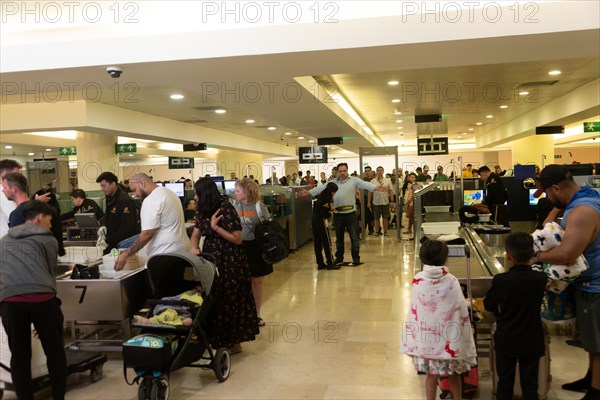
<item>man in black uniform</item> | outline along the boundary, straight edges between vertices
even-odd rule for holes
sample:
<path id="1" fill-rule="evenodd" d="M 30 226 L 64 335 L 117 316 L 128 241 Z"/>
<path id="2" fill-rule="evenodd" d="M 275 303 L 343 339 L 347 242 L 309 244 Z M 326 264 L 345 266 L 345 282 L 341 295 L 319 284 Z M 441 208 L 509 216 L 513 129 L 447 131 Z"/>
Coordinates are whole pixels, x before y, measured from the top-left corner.
<path id="1" fill-rule="evenodd" d="M 94 200 L 88 199 L 85 191 L 81 189 L 77 189 L 70 193 L 71 202 L 74 206 L 72 211 L 66 213 L 61 215 L 61 220 L 66 220 L 74 218 L 74 215 L 78 213 L 94 213 L 97 220 L 101 220 L 104 217 L 104 213 L 102 209 Z"/>
<path id="2" fill-rule="evenodd" d="M 110 172 L 103 172 L 96 180 L 106 197 L 107 204 L 106 213 L 104 217 L 103 222 L 107 229 L 106 243 L 109 245 L 103 253 L 108 254 L 112 248 L 118 248 L 118 243 L 141 232 L 137 220 L 136 209 L 134 201 L 119 187 L 117 176 Z"/>
<path id="3" fill-rule="evenodd" d="M 496 221 L 499 224 L 509 227 L 508 214 L 506 203 L 508 199 L 507 193 L 500 177 L 495 173 L 491 173 L 490 169 L 486 166 L 479 167 L 479 173 L 484 182 L 485 190 L 485 194 L 483 204 L 488 205 L 491 215 L 492 213 L 491 219 Z"/>

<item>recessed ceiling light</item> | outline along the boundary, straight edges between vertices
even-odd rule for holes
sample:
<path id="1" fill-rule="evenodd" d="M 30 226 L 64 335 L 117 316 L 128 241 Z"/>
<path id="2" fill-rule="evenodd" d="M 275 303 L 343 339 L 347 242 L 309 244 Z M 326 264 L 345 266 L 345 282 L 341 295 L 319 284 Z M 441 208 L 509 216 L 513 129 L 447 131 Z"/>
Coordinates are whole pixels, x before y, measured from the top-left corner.
<path id="1" fill-rule="evenodd" d="M 467 132 L 463 132 L 460 134 L 465 135 L 467 134 Z"/>
<path id="2" fill-rule="evenodd" d="M 403 126 L 399 126 L 399 127 L 396 128 L 398 129 L 403 129 Z"/>
<path id="3" fill-rule="evenodd" d="M 520 94 L 518 95 L 525 96 L 523 95 L 527 95 L 530 93 L 527 91 L 522 91 L 518 93 Z"/>
<path id="4" fill-rule="evenodd" d="M 298 139 L 298 140 L 302 140 L 305 138 L 303 136 L 299 136 Z"/>
<path id="5" fill-rule="evenodd" d="M 492 115 L 486 115 L 486 118 L 490 119 L 495 117 Z"/>
<path id="6" fill-rule="evenodd" d="M 308 143 L 313 143 L 316 141 L 312 140 L 309 140 Z"/>
<path id="7" fill-rule="evenodd" d="M 245 123 L 250 124 L 254 123 L 256 121 L 252 119 L 247 119 L 245 122 Z"/>
<path id="8" fill-rule="evenodd" d="M 285 135 L 290 136 L 293 134 L 290 132 L 285 132 Z"/>
<path id="9" fill-rule="evenodd" d="M 498 108 L 505 109 L 509 107 L 506 105 L 502 105 Z"/>
<path id="10" fill-rule="evenodd" d="M 271 131 L 276 130 L 276 127 L 272 126 L 268 127 L 267 129 Z"/>
<path id="11" fill-rule="evenodd" d="M 399 81 L 393 80 L 391 81 L 390 82 L 389 80 L 388 85 L 393 86 L 398 85 L 399 83 Z"/>
<path id="12" fill-rule="evenodd" d="M 474 131 L 474 128 L 468 128 L 469 131 Z"/>
<path id="13" fill-rule="evenodd" d="M 550 75 L 560 75 L 561 73 L 561 71 L 559 70 L 553 70 L 547 73 Z"/>
<path id="14" fill-rule="evenodd" d="M 402 123 L 404 121 L 402 120 L 397 120 L 394 122 L 398 123 Z"/>
<path id="15" fill-rule="evenodd" d="M 184 99 L 184 95 L 180 94 L 174 94 L 170 95 L 170 98 L 174 100 L 179 100 Z"/>
<path id="16" fill-rule="evenodd" d="M 53 150 L 51 148 L 47 148 L 46 147 L 45 151 L 49 152 Z"/>
<path id="17" fill-rule="evenodd" d="M 400 115 L 403 113 L 400 111 L 395 111 L 394 114 L 396 115 Z"/>
<path id="18" fill-rule="evenodd" d="M 336 149 L 336 147 L 334 146 L 329 147 L 332 149 Z"/>
<path id="19" fill-rule="evenodd" d="M 482 125 L 482 122 L 477 122 L 476 125 L 478 125 L 478 126 Z"/>
<path id="20" fill-rule="evenodd" d="M 14 147 L 10 145 L 7 145 L 6 144 L 5 149 L 11 149 Z"/>
<path id="21" fill-rule="evenodd" d="M 399 103 L 400 101 L 400 99 L 394 99 L 393 98 L 392 103 Z"/>
<path id="22" fill-rule="evenodd" d="M 223 114 L 227 112 L 226 111 L 225 109 L 217 109 L 216 108 L 215 113 L 219 114 Z"/>
<path id="23" fill-rule="evenodd" d="M 31 152 L 27 154 L 30 156 L 34 156 L 36 154 L 32 152 Z"/>
<path id="24" fill-rule="evenodd" d="M 130 157 L 132 157 L 135 156 L 131 153 L 127 155 Z"/>

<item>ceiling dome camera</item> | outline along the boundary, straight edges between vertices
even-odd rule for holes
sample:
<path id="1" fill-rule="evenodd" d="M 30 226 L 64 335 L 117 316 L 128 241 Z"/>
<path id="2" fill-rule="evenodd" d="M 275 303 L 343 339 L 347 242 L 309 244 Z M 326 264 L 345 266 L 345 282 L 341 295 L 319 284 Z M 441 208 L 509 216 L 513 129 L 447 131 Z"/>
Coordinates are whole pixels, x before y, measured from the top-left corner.
<path id="1" fill-rule="evenodd" d="M 122 74 L 123 72 L 121 68 L 120 67 L 112 66 L 111 66 L 106 68 L 107 73 L 113 78 L 119 78 Z"/>

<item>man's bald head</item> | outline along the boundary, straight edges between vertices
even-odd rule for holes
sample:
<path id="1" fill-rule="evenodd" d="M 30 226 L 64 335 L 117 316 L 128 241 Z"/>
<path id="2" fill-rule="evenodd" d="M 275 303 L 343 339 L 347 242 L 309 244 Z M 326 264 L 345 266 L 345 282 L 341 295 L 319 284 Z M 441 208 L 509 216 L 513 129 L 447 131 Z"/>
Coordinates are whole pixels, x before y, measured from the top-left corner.
<path id="1" fill-rule="evenodd" d="M 129 185 L 130 189 L 134 192 L 136 196 L 143 199 L 150 195 L 151 192 L 157 187 L 153 180 L 149 176 L 144 173 L 135 173 L 129 180 Z"/>

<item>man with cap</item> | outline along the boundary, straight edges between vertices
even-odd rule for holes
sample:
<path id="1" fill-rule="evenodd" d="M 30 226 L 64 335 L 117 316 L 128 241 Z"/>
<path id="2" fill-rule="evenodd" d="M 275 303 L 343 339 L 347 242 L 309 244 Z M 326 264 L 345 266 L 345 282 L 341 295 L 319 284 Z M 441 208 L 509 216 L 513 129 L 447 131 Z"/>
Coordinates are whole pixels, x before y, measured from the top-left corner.
<path id="1" fill-rule="evenodd" d="M 508 227 L 509 226 L 507 207 L 505 203 L 508 199 L 507 193 L 504 186 L 503 182 L 497 174 L 491 172 L 487 166 L 483 166 L 479 168 L 479 173 L 484 182 L 485 192 L 483 203 L 488 206 L 491 214 L 492 214 L 491 219 L 495 220 L 497 223 Z"/>
<path id="2" fill-rule="evenodd" d="M 600 205 L 600 194 L 588 187 L 579 187 L 571 174 L 564 166 L 553 164 L 545 167 L 538 178 L 538 189 L 533 196 L 538 197 L 544 192 L 555 207 L 545 222 L 552 222 L 562 211 L 563 215 L 561 225 L 565 232 L 560 245 L 548 251 L 535 253 L 535 262 L 564 265 L 573 264 L 578 256 L 583 254 L 590 266 L 574 282 L 576 311 L 583 348 L 589 353 L 589 369 L 585 377 L 577 381 L 563 385 L 563 390 L 588 391 L 581 400 L 600 399 Z"/>

